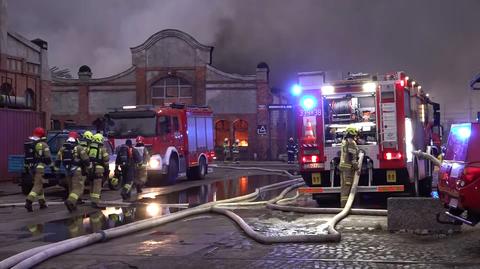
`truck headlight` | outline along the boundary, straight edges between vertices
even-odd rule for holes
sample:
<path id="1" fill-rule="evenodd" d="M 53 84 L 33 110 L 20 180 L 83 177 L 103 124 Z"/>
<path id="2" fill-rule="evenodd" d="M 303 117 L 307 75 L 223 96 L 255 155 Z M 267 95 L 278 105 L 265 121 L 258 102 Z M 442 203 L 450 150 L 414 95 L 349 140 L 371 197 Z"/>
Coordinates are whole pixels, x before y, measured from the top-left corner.
<path id="1" fill-rule="evenodd" d="M 115 163 L 109 163 L 109 177 L 112 178 L 113 178 L 115 169 L 116 167 Z"/>
<path id="2" fill-rule="evenodd" d="M 160 167 L 160 162 L 159 160 L 155 158 L 151 158 L 149 162 L 149 164 L 150 168 L 155 169 L 156 169 Z"/>

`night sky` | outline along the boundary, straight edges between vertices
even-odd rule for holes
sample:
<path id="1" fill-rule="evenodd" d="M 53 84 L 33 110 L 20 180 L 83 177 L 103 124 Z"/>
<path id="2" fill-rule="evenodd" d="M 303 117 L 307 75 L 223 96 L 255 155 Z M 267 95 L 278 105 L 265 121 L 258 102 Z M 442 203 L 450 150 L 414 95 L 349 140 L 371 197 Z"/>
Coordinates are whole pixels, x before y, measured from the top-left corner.
<path id="1" fill-rule="evenodd" d="M 245 0 L 173 0 L 169 1 L 147 0 L 41 0 L 8 0 L 9 27 L 31 39 L 39 37 L 49 42 L 49 55 L 50 65 L 70 69 L 74 76 L 82 63 L 90 66 L 96 78 L 115 74 L 128 68 L 132 62 L 129 48 L 140 44 L 155 32 L 168 28 L 174 28 L 187 32 L 202 43 L 215 47 L 213 65 L 225 71 L 246 74 L 254 73 L 257 63 L 264 61 L 270 65 L 272 86 L 286 89 L 294 82 L 296 73 L 301 71 L 328 70 L 381 73 L 397 70 L 403 70 L 412 75 L 435 100 L 442 104 L 447 117 L 458 118 L 471 105 L 480 108 L 480 98 L 471 99 L 468 83 L 473 76 L 480 72 L 480 31 L 479 22 L 480 0 L 396 0 L 271 0 L 267 1 Z"/>

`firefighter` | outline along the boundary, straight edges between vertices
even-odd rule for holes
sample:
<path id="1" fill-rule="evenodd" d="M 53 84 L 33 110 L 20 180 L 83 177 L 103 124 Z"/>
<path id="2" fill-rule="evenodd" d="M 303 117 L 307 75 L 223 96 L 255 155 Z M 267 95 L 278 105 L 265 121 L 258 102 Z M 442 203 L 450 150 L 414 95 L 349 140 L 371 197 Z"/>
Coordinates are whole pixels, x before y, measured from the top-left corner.
<path id="1" fill-rule="evenodd" d="M 345 207 L 349 196 L 355 172 L 358 168 L 358 148 L 355 139 L 358 133 L 357 128 L 349 126 L 347 127 L 345 136 L 342 142 L 341 147 L 340 164 L 339 164 L 341 183 L 341 208 Z"/>
<path id="2" fill-rule="evenodd" d="M 25 208 L 30 212 L 34 211 L 32 205 L 37 198 L 41 209 L 47 208 L 43 187 L 43 178 L 45 174 L 45 170 L 46 166 L 50 166 L 53 172 L 55 172 L 55 168 L 52 163 L 50 149 L 46 142 L 45 131 L 42 127 L 38 127 L 34 129 L 33 136 L 28 139 L 24 146 L 25 152 L 24 166 L 27 174 L 33 176 L 33 187 L 26 199 Z"/>
<path id="3" fill-rule="evenodd" d="M 61 164 L 65 167 L 67 183 L 68 183 L 68 196 L 64 203 L 67 208 L 70 212 L 76 210 L 76 206 L 84 190 L 84 185 L 86 177 L 84 172 L 88 167 L 91 162 L 87 153 L 87 149 L 78 143 L 78 134 L 75 132 L 70 132 L 67 141 L 59 151 L 56 163 L 56 167 L 59 168 Z"/>
<path id="4" fill-rule="evenodd" d="M 103 144 L 104 139 L 102 134 L 98 133 L 93 136 L 88 149 L 88 155 L 90 160 L 90 164 L 88 170 L 88 174 L 89 178 L 92 182 L 90 192 L 90 197 L 92 204 L 93 208 L 98 208 L 98 204 L 100 201 L 102 186 L 102 181 L 105 168 L 108 164 L 109 159 L 109 155 Z"/>
<path id="5" fill-rule="evenodd" d="M 224 138 L 223 149 L 224 159 L 224 163 L 227 162 L 228 158 L 230 157 L 230 153 L 229 140 L 228 138 Z"/>
<path id="6" fill-rule="evenodd" d="M 138 136 L 136 139 L 136 143 L 135 148 L 139 153 L 140 159 L 141 157 L 141 161 L 137 166 L 135 180 L 135 184 L 137 192 L 138 193 L 142 193 L 142 189 L 145 184 L 146 184 L 148 176 L 147 173 L 147 164 L 150 158 L 150 156 L 148 150 L 145 146 L 144 142 L 144 138 L 142 136 Z"/>
<path id="7" fill-rule="evenodd" d="M 89 145 L 92 141 L 93 135 L 91 131 L 85 131 L 82 136 L 82 139 L 80 139 L 79 144 L 85 148 L 88 148 Z"/>
<path id="8" fill-rule="evenodd" d="M 121 168 L 122 186 L 123 184 L 121 194 L 123 200 L 128 200 L 130 197 L 132 185 L 134 179 L 136 166 L 141 163 L 140 156 L 139 152 L 134 148 L 130 139 L 127 139 L 125 144 L 119 148 L 115 164 L 117 168 L 115 169 Z"/>
<path id="9" fill-rule="evenodd" d="M 297 153 L 297 146 L 295 142 L 294 141 L 293 137 L 290 137 L 288 141 L 287 148 L 288 160 L 288 164 L 293 164 L 295 160 L 295 157 Z"/>
<path id="10" fill-rule="evenodd" d="M 234 143 L 232 145 L 232 157 L 233 163 L 238 164 L 239 164 L 239 156 L 240 152 L 239 147 L 239 143 L 240 143 L 239 139 L 236 139 Z"/>

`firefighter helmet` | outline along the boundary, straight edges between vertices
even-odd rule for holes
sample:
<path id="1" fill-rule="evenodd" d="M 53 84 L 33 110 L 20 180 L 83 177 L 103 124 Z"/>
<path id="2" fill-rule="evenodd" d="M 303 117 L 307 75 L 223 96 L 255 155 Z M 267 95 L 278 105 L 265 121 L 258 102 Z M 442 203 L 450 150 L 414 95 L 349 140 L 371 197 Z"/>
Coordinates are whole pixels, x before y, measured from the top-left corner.
<path id="1" fill-rule="evenodd" d="M 346 135 L 349 136 L 356 136 L 358 135 L 358 131 L 356 127 L 352 126 L 348 126 L 346 129 Z"/>
<path id="2" fill-rule="evenodd" d="M 228 142 L 228 138 L 224 138 L 224 142 Z"/>
<path id="3" fill-rule="evenodd" d="M 85 131 L 83 134 L 83 138 L 89 141 L 92 141 L 93 139 L 93 133 L 90 131 Z"/>
<path id="4" fill-rule="evenodd" d="M 290 137 L 289 140 L 291 142 L 295 141 L 294 140 L 293 137 Z"/>
<path id="5" fill-rule="evenodd" d="M 237 143 L 240 143 L 240 141 L 241 140 L 237 139 L 236 138 L 235 143 L 239 144 Z"/>
<path id="6" fill-rule="evenodd" d="M 94 135 L 93 134 L 92 141 L 97 143 L 101 143 L 105 142 L 103 140 L 103 135 L 100 133 L 98 133 Z"/>
<path id="7" fill-rule="evenodd" d="M 68 133 L 68 138 L 71 138 L 78 139 L 79 137 L 78 133 L 74 131 L 72 131 Z"/>
<path id="8" fill-rule="evenodd" d="M 33 132 L 33 136 L 36 137 L 40 138 L 45 137 L 45 129 L 41 127 L 36 127 L 38 128 L 35 128 Z"/>
<path id="9" fill-rule="evenodd" d="M 136 139 L 136 143 L 139 144 L 144 144 L 144 137 L 141 136 L 137 136 Z"/>

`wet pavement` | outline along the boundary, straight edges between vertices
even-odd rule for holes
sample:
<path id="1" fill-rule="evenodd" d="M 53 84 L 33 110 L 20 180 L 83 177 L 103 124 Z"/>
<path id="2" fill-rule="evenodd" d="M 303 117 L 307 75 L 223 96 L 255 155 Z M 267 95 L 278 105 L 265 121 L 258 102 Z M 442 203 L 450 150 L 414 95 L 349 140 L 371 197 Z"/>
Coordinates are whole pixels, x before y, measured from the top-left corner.
<path id="1" fill-rule="evenodd" d="M 154 191 L 150 193 L 146 190 L 140 197 L 136 206 L 128 207 L 108 207 L 102 210 L 85 209 L 81 209 L 77 212 L 68 215 L 64 218 L 46 222 L 35 222 L 29 223 L 17 231 L 17 239 L 24 239 L 32 237 L 37 241 L 47 242 L 51 243 L 119 226 L 136 221 L 157 216 L 173 213 L 182 209 L 166 207 L 160 207 L 161 204 L 189 204 L 194 206 L 203 204 L 209 202 L 242 196 L 254 192 L 256 188 L 276 183 L 281 181 L 288 180 L 288 178 L 279 176 L 267 175 L 258 175 L 254 176 L 243 176 L 233 179 L 220 180 L 207 184 L 191 187 L 186 189 L 165 194 L 156 195 Z M 269 199 L 279 194 L 282 190 L 280 189 L 263 193 L 260 198 L 263 200 Z"/>

